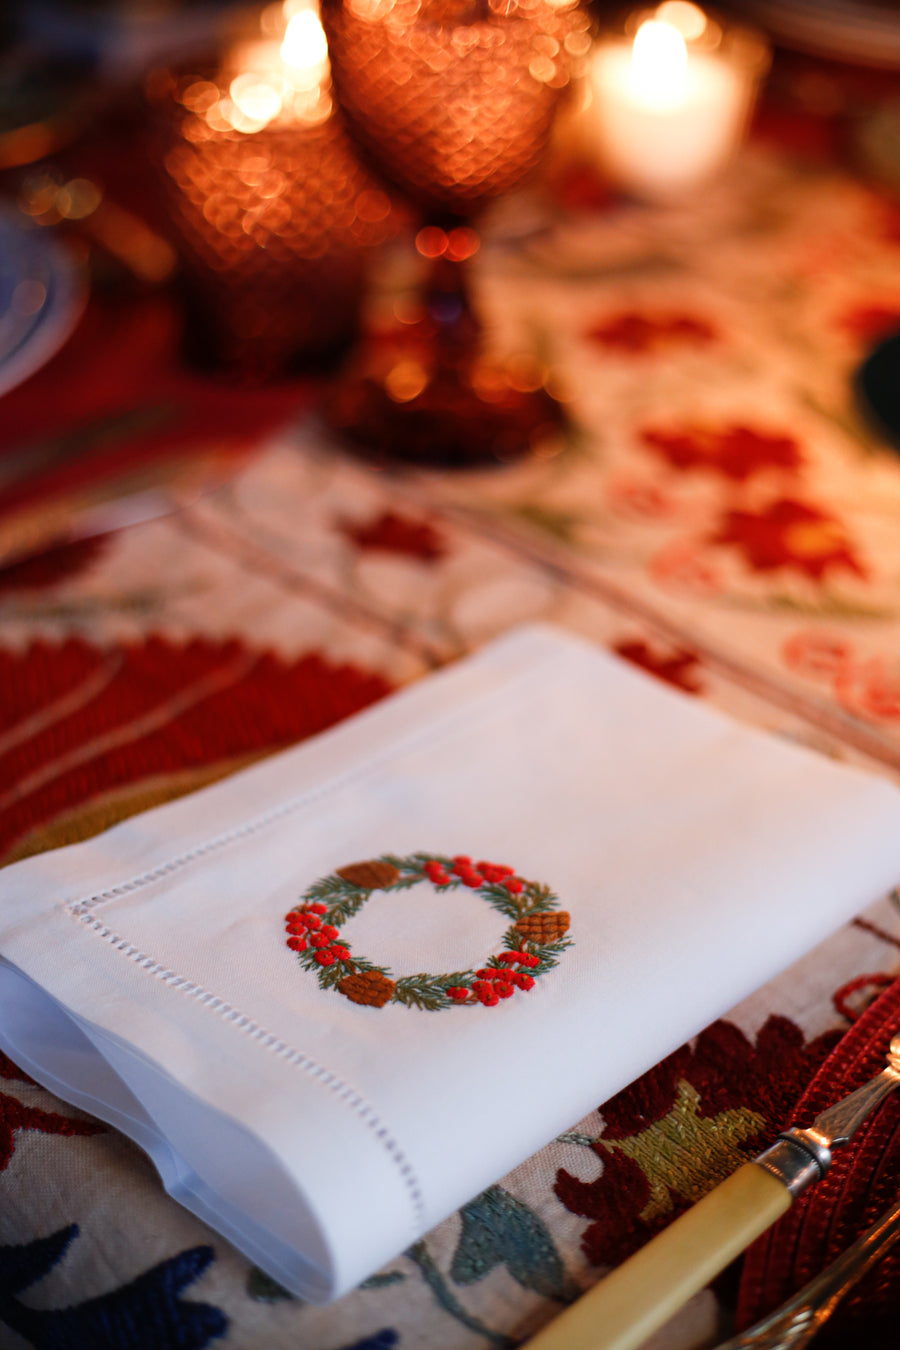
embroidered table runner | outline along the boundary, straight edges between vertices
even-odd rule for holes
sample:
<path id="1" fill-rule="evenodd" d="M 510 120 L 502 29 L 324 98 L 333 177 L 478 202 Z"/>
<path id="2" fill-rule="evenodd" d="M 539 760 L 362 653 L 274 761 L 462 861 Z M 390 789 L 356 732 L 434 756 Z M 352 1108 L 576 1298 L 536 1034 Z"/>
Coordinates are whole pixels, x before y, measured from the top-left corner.
<path id="1" fill-rule="evenodd" d="M 530 626 L 305 744 L 193 796 L 132 819 L 91 841 L 18 863 L 0 879 L 0 1047 L 48 1088 L 124 1129 L 150 1153 L 169 1191 L 294 1292 L 318 1302 L 337 1297 L 591 1108 L 620 1089 L 888 888 L 900 875 L 900 793 L 889 784 L 734 723 L 568 634 Z M 586 1066 L 579 1027 L 596 1028 L 596 1052 Z M 538 1063 L 543 1087 L 534 1093 L 531 1070 Z"/>

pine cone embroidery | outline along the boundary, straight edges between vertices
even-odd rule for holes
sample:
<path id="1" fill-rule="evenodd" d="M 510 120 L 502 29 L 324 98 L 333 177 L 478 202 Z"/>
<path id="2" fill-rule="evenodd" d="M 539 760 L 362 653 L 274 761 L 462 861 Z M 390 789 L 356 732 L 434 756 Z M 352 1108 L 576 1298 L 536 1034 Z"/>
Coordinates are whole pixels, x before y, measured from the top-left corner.
<path id="1" fill-rule="evenodd" d="M 547 911 L 525 915 L 516 922 L 514 928 L 526 938 L 537 943 L 544 944 L 558 940 L 566 933 L 570 925 L 570 914 L 566 911 Z"/>
<path id="2" fill-rule="evenodd" d="M 389 887 L 397 882 L 402 874 L 394 865 L 378 860 L 371 860 L 352 864 L 336 869 L 337 875 L 352 885 L 369 890 Z"/>
<path id="3" fill-rule="evenodd" d="M 354 973 L 342 978 L 337 987 L 339 992 L 353 1002 L 362 1005 L 381 1008 L 392 998 L 395 988 L 395 983 L 377 971 L 365 971 L 360 973 Z"/>
<path id="4" fill-rule="evenodd" d="M 556 909 L 559 899 L 546 884 L 521 878 L 512 866 L 460 855 L 445 856 L 419 851 L 403 858 L 388 852 L 374 859 L 352 862 L 315 881 L 285 915 L 285 943 L 302 969 L 314 976 L 323 992 L 338 993 L 359 1007 L 381 1008 L 390 1003 L 421 1011 L 435 1011 L 456 1007 L 502 1007 L 512 998 L 518 1002 L 535 987 L 536 980 L 554 969 L 569 945 L 570 914 Z M 506 929 L 500 950 L 494 950 L 480 968 L 433 974 L 425 972 L 394 979 L 388 965 L 379 965 L 363 957 L 340 931 L 379 891 L 395 892 L 428 880 L 437 895 L 468 887 L 515 927 Z"/>

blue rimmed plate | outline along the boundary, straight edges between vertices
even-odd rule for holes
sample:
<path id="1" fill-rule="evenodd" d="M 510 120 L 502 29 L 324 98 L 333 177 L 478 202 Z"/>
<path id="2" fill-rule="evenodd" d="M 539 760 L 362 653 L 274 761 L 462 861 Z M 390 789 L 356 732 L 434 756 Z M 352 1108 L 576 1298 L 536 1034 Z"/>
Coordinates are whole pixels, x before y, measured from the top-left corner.
<path id="1" fill-rule="evenodd" d="M 48 361 L 67 339 L 83 311 L 87 293 L 83 276 L 61 241 L 45 229 L 33 226 L 12 207 L 0 205 L 0 396 L 18 385 Z"/>

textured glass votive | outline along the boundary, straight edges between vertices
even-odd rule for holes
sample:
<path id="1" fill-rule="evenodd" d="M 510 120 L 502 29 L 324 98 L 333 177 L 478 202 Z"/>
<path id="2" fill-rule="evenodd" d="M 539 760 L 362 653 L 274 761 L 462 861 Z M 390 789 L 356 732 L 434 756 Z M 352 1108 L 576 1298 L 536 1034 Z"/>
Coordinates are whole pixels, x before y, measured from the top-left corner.
<path id="1" fill-rule="evenodd" d="M 192 303 L 194 344 L 213 360 L 263 377 L 330 359 L 352 342 L 362 290 L 365 250 L 394 231 L 392 201 L 357 160 L 332 102 L 322 34 L 322 60 L 297 81 L 280 56 L 284 44 L 261 41 L 236 48 L 215 74 L 156 72 L 147 83 L 153 107 L 170 220 L 185 266 L 185 287 Z M 317 23 L 311 10 L 301 12 Z"/>

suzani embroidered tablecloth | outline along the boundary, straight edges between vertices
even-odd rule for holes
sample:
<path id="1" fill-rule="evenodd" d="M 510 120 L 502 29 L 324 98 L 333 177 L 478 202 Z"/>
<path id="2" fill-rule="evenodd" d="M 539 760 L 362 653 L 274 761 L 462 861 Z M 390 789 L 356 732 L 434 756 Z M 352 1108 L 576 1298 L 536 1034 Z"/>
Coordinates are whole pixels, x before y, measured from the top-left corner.
<path id="1" fill-rule="evenodd" d="M 44 372 L 4 398 L 4 466 L 37 444 L 58 466 L 33 488 L 11 469 L 0 480 L 1 526 L 10 531 L 108 491 L 193 475 L 210 489 L 177 514 L 63 547 L 0 573 L 0 849 L 4 863 L 90 836 L 148 806 L 173 799 L 327 727 L 526 620 L 552 620 L 742 720 L 895 781 L 900 770 L 900 623 L 898 617 L 900 463 L 858 416 L 849 377 L 876 335 L 900 323 L 900 218 L 896 205 L 833 160 L 757 144 L 736 171 L 687 208 L 569 207 L 539 235 L 507 237 L 483 249 L 475 279 L 493 342 L 508 349 L 537 342 L 570 390 L 570 434 L 559 456 L 465 479 L 373 471 L 342 456 L 308 414 L 309 392 L 242 393 L 188 376 L 176 359 L 172 310 L 165 294 L 113 309 L 99 296 L 72 341 Z M 516 1345 L 769 1139 L 857 1016 L 897 974 L 900 916 L 889 896 L 476 1198 L 332 1307 L 304 1306 L 166 1196 L 148 1160 L 122 1136 L 38 1088 L 18 1064 L 0 1060 L 0 1341 L 4 1349 L 195 1350 L 219 1343 L 248 1350 L 475 1350 Z M 734 1277 L 701 1296 L 660 1342 L 674 1348 L 716 1336 L 735 1301 Z M 585 1064 L 602 1044 L 602 1027 L 581 1028 Z M 522 1070 L 536 1099 L 545 1089 L 540 1061 Z M 868 1323 L 870 1345 L 890 1324 Z"/>

